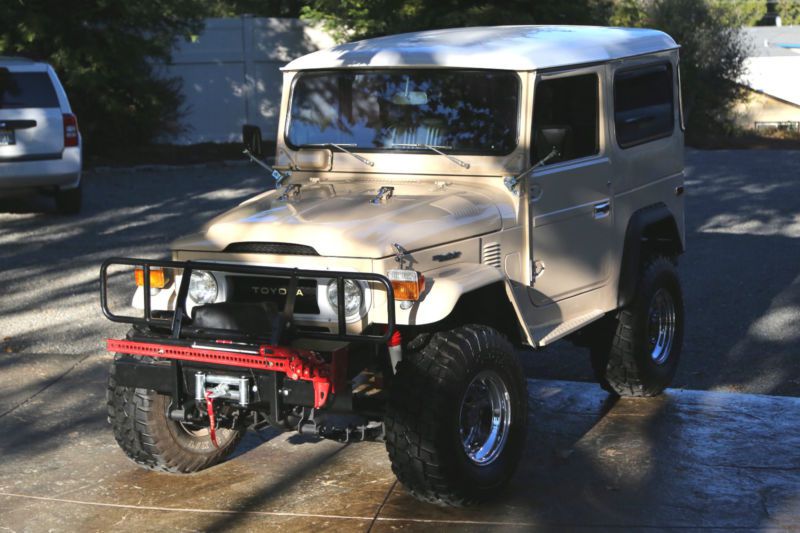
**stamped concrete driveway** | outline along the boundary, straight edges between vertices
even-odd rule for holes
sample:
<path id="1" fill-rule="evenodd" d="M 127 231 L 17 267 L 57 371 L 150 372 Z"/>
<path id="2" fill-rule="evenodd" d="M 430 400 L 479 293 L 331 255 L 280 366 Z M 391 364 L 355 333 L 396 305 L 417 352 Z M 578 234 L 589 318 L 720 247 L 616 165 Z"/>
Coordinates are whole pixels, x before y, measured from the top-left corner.
<path id="1" fill-rule="evenodd" d="M 527 460 L 502 504 L 469 511 L 442 510 L 414 503 L 393 481 L 381 444 L 343 446 L 325 442 L 312 444 L 286 435 L 253 432 L 235 460 L 187 479 L 144 473 L 132 467 L 117 450 L 103 417 L 104 338 L 123 334 L 125 327 L 105 322 L 97 305 L 97 273 L 101 260 L 114 254 L 163 258 L 170 240 L 265 187 L 270 181 L 253 167 L 236 165 L 176 170 L 111 171 L 86 175 L 86 207 L 79 217 L 58 217 L 45 199 L 0 200 L 0 529 L 22 530 L 193 529 L 203 530 L 256 529 L 270 523 L 300 530 L 313 524 L 341 529 L 396 528 L 573 526 L 593 528 L 686 526 L 720 528 L 800 527 L 800 464 L 797 414 L 800 400 L 675 390 L 662 400 L 610 403 L 594 384 L 531 381 L 531 434 Z M 722 151 L 688 153 L 687 224 L 689 251 L 681 262 L 688 318 L 684 357 L 675 385 L 688 389 L 800 396 L 800 152 Z M 590 382 L 591 372 L 584 352 L 566 344 L 524 355 L 529 377 Z"/>

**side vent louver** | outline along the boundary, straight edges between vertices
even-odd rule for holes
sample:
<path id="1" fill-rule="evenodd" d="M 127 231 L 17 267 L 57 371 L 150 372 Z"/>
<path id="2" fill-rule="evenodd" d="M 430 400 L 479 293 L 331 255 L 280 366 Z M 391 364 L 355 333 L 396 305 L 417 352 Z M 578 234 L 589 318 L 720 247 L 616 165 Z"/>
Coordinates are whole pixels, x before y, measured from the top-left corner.
<path id="1" fill-rule="evenodd" d="M 483 245 L 481 257 L 481 262 L 486 265 L 492 266 L 499 269 L 501 268 L 501 247 L 499 243 L 493 242 L 488 242 Z"/>

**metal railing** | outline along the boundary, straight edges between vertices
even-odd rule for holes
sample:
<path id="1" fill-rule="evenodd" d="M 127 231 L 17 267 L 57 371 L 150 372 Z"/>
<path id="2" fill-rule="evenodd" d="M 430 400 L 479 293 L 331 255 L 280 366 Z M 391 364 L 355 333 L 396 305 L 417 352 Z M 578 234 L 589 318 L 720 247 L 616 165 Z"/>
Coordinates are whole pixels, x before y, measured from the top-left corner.
<path id="1" fill-rule="evenodd" d="M 337 332 L 307 331 L 297 331 L 294 336 L 301 338 L 348 341 L 388 342 L 395 330 L 395 310 L 393 289 L 388 278 L 379 274 L 242 265 L 223 264 L 198 261 L 169 261 L 114 257 L 104 261 L 100 270 L 100 302 L 103 315 L 113 322 L 126 323 L 142 326 L 159 326 L 170 329 L 170 338 L 180 340 L 185 335 L 212 335 L 221 339 L 269 343 L 269 339 L 223 329 L 197 328 L 185 323 L 187 316 L 186 302 L 192 272 L 198 270 L 288 279 L 289 284 L 283 313 L 293 323 L 294 308 L 298 279 L 335 278 L 337 285 Z M 383 335 L 347 333 L 344 294 L 344 285 L 346 280 L 377 283 L 386 289 L 387 323 Z M 143 307 L 144 315 L 140 317 L 113 314 L 108 305 L 108 270 L 114 264 L 142 268 Z M 150 271 L 154 269 L 172 269 L 182 273 L 172 318 L 152 317 L 151 286 Z"/>
<path id="2" fill-rule="evenodd" d="M 794 131 L 800 131 L 800 121 L 755 121 L 754 124 L 755 129 L 772 129 Z"/>

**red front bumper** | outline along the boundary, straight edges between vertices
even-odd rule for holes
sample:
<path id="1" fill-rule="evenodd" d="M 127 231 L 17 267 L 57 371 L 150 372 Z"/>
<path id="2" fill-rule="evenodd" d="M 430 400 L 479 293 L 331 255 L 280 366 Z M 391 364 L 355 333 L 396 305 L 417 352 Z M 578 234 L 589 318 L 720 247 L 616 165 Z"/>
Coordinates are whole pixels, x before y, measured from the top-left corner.
<path id="1" fill-rule="evenodd" d="M 217 341 L 213 347 L 202 347 L 127 340 L 107 339 L 107 348 L 110 352 L 200 363 L 258 370 L 281 372 L 291 379 L 309 381 L 313 383 L 315 408 L 324 407 L 331 393 L 335 393 L 345 387 L 347 367 L 347 350 L 340 350 L 332 353 L 330 362 L 326 361 L 319 353 L 311 351 L 279 346 L 263 345 L 257 347 L 258 353 L 241 353 L 235 344 Z"/>

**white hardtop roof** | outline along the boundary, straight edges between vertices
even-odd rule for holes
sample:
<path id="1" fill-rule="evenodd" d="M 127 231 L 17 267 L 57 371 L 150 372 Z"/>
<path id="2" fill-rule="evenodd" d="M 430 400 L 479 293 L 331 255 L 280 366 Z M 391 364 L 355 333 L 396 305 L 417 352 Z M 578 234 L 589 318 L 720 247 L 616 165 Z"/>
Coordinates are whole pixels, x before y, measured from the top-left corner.
<path id="1" fill-rule="evenodd" d="M 528 26 L 475 27 L 426 31 L 382 37 L 349 43 L 311 53 L 289 63 L 283 68 L 288 71 L 350 67 L 359 68 L 427 67 L 497 69 L 525 71 L 605 61 L 678 48 L 674 40 L 668 35 L 658 30 L 609 27 L 572 26 Z"/>

